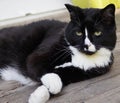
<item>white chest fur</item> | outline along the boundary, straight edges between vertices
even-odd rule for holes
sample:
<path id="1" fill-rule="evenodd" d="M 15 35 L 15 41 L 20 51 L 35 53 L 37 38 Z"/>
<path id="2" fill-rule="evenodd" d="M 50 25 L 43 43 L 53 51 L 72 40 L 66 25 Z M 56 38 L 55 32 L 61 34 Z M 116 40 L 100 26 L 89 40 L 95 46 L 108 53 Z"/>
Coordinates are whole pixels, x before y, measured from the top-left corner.
<path id="1" fill-rule="evenodd" d="M 103 67 L 108 65 L 111 61 L 110 56 L 111 58 L 111 51 L 105 48 L 102 48 L 95 53 L 96 54 L 90 55 L 86 55 L 80 52 L 75 48 L 72 46 L 69 47 L 73 54 L 72 57 L 72 61 L 67 63 L 65 63 L 59 66 L 56 66 L 56 69 L 61 67 L 65 67 L 72 66 L 80 68 L 80 69 L 84 69 L 85 71 L 95 67 Z"/>

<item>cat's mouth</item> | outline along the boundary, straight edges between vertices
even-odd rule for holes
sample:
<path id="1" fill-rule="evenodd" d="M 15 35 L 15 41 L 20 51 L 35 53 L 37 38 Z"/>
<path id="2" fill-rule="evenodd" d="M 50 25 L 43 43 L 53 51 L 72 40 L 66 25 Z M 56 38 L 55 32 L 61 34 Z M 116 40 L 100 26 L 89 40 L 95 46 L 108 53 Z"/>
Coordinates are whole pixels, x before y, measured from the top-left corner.
<path id="1" fill-rule="evenodd" d="M 78 52 L 83 53 L 87 55 L 92 55 L 96 53 L 97 51 L 96 47 L 95 49 L 90 49 L 92 50 L 88 49 L 80 48 L 72 46 L 69 46 L 69 47 L 73 54 L 78 54 L 80 53 Z"/>
<path id="2" fill-rule="evenodd" d="M 96 51 L 92 52 L 93 51 L 82 51 L 83 53 L 88 55 L 92 55 L 96 53 Z"/>
<path id="3" fill-rule="evenodd" d="M 80 52 L 85 53 L 83 54 L 91 55 L 95 54 L 97 51 L 96 47 L 93 45 L 89 46 L 85 45 L 83 47 L 77 48 Z"/>
<path id="4" fill-rule="evenodd" d="M 95 46 L 93 45 L 89 46 L 85 45 L 82 50 L 82 52 L 88 55 L 91 55 L 96 53 L 96 51 L 97 51 Z"/>
<path id="5" fill-rule="evenodd" d="M 80 46 L 78 45 L 74 46 L 70 46 L 70 49 L 75 51 L 77 50 L 78 51 L 87 55 L 91 55 L 95 54 L 98 50 L 98 48 L 93 44 L 89 46 L 87 45 Z M 77 49 L 75 50 L 76 49 L 73 49 L 73 47 Z"/>

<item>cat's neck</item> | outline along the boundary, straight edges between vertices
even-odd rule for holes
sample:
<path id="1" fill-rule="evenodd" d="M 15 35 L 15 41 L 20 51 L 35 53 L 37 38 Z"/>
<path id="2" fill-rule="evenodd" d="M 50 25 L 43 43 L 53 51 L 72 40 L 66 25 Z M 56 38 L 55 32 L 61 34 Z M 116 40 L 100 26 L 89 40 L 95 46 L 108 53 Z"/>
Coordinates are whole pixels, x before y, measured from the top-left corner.
<path id="1" fill-rule="evenodd" d="M 96 54 L 91 55 L 87 55 L 79 51 L 74 47 L 73 46 L 69 46 L 69 48 L 71 51 L 72 52 L 71 57 L 71 61 L 55 67 L 57 69 L 61 67 L 63 68 L 66 67 L 73 66 L 86 71 L 94 68 L 104 68 L 111 65 L 113 62 L 113 55 L 111 51 L 105 48 L 102 48 L 95 53 Z"/>
<path id="2" fill-rule="evenodd" d="M 71 57 L 72 57 L 72 59 L 71 63 L 76 67 L 82 68 L 82 69 L 86 70 L 97 67 L 104 67 L 110 65 L 108 64 L 112 62 L 111 55 L 112 57 L 112 52 L 109 50 L 105 48 L 102 48 L 96 52 L 96 53 L 92 55 L 88 55 L 78 51 L 77 49 L 72 46 L 69 47 L 73 54 Z"/>

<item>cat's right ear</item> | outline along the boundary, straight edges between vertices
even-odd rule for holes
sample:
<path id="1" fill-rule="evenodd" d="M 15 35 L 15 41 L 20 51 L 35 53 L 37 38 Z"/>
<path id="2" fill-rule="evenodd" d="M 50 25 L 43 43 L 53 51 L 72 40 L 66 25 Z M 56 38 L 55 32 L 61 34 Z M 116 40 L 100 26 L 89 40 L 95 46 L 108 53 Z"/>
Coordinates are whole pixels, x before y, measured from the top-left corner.
<path id="1" fill-rule="evenodd" d="M 75 11 L 75 7 L 69 4 L 65 4 L 66 7 L 70 14 L 71 19 L 75 18 L 75 14 L 76 16 Z"/>
<path id="2" fill-rule="evenodd" d="M 75 7 L 69 4 L 65 4 L 66 7 L 71 14 L 74 10 L 75 8 Z"/>
<path id="3" fill-rule="evenodd" d="M 77 20 L 79 15 L 80 15 L 80 8 L 79 7 L 68 4 L 65 4 L 66 7 L 70 14 L 71 20 Z"/>

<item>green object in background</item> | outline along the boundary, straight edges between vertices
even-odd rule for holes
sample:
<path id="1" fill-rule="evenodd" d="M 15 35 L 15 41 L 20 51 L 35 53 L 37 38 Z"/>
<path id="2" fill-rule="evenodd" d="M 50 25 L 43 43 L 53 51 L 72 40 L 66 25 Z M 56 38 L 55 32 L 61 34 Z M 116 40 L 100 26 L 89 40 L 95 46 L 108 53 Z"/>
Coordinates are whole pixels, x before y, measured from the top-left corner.
<path id="1" fill-rule="evenodd" d="M 83 8 L 92 8 L 90 7 L 95 8 L 103 8 L 107 5 L 111 3 L 116 4 L 114 5 L 118 8 L 120 8 L 120 0 L 72 0 L 72 2 L 73 4 Z"/>

